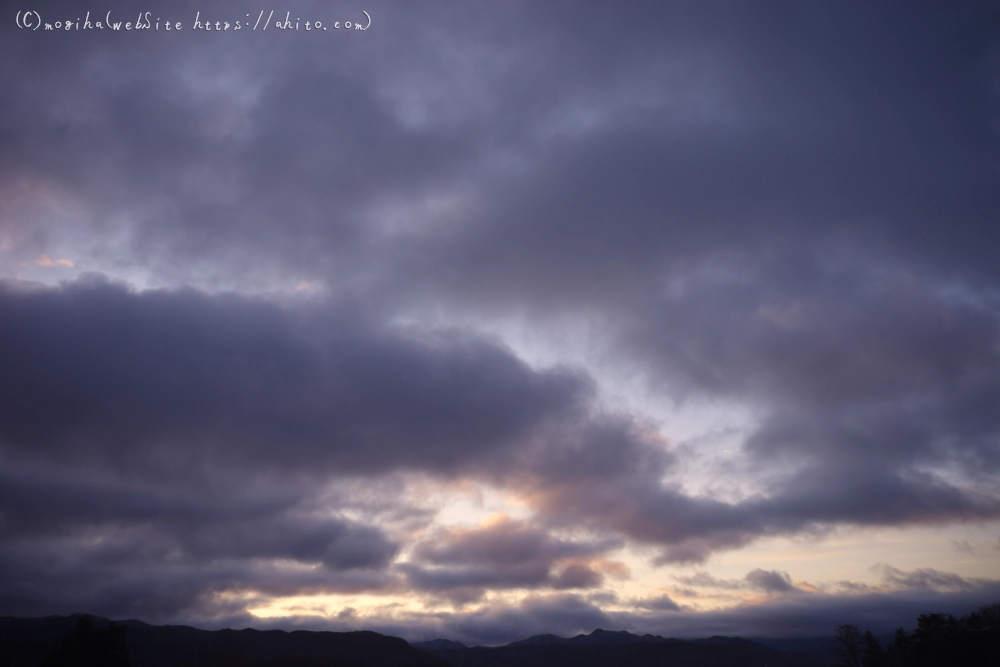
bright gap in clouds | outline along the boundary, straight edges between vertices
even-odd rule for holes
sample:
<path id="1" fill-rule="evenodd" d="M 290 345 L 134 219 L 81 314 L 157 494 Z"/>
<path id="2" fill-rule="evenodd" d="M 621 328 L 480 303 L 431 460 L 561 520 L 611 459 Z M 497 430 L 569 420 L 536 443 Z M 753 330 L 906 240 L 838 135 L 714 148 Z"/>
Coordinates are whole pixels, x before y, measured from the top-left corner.
<path id="1" fill-rule="evenodd" d="M 584 371 L 595 383 L 599 409 L 631 415 L 648 424 L 666 449 L 679 454 L 679 464 L 666 481 L 679 486 L 686 494 L 707 495 L 731 502 L 741 500 L 752 494 L 766 493 L 768 489 L 746 474 L 742 453 L 743 440 L 758 425 L 757 409 L 732 399 L 698 396 L 679 397 L 670 395 L 665 387 L 656 385 L 652 372 L 638 360 L 626 358 L 614 350 L 611 337 L 613 330 L 598 316 L 581 315 L 540 319 L 521 313 L 507 313 L 500 316 L 471 309 L 463 311 L 438 304 L 398 314 L 393 321 L 397 326 L 432 329 L 436 327 L 467 329 L 494 338 L 536 370 L 563 366 Z"/>

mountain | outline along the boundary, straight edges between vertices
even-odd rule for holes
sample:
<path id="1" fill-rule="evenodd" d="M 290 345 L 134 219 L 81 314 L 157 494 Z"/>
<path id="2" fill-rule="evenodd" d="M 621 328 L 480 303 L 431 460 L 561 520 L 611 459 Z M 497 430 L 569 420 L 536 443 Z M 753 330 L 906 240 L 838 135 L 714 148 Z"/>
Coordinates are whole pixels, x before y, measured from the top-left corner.
<path id="1" fill-rule="evenodd" d="M 465 649 L 469 647 L 459 642 L 438 638 L 436 639 L 419 642 L 410 642 L 410 645 L 416 648 L 428 650 L 450 650 Z"/>
<path id="2" fill-rule="evenodd" d="M 797 638 L 751 638 L 756 642 L 782 652 L 807 656 L 825 665 L 833 660 L 835 644 L 833 636 Z M 892 639 L 891 634 L 886 642 L 882 636 L 882 645 L 887 645 Z"/>
<path id="3" fill-rule="evenodd" d="M 821 664 L 808 657 L 780 652 L 756 642 L 736 637 L 714 637 L 692 641 L 600 629 L 570 638 L 541 634 L 500 647 L 467 647 L 461 643 L 440 638 L 411 645 L 401 639 L 367 631 L 339 633 L 335 632 L 232 630 L 205 631 L 185 626 L 156 626 L 133 620 L 114 624 L 124 628 L 131 667 L 656 667 L 810 667 Z M 77 630 L 81 615 L 65 617 L 25 618 L 0 617 L 0 667 L 37 667 L 48 652 Z M 92 617 L 93 632 L 105 632 L 112 622 L 106 618 Z"/>
<path id="4" fill-rule="evenodd" d="M 449 667 L 449 662 L 433 654 L 412 647 L 402 639 L 367 631 L 339 633 L 335 632 L 232 630 L 205 631 L 185 626 L 154 626 L 138 621 L 124 621 L 115 625 L 124 626 L 131 667 L 394 667 Z M 48 651 L 74 630 L 81 615 L 67 617 L 23 618 L 0 617 L 0 667 L 36 667 Z M 92 617 L 94 630 L 104 630 L 112 623 L 107 619 Z"/>
<path id="5" fill-rule="evenodd" d="M 690 640 L 696 643 L 722 645 L 738 647 L 768 646 L 760 642 L 754 641 L 738 637 L 720 636 L 716 635 L 709 638 Z"/>
<path id="6" fill-rule="evenodd" d="M 652 667 L 666 665 L 673 667 L 809 667 L 820 664 L 807 657 L 788 655 L 749 640 L 736 637 L 716 637 L 690 641 L 660 637 L 656 635 L 637 635 L 622 631 L 596 630 L 590 634 L 564 638 L 553 635 L 538 635 L 498 647 L 474 647 L 461 650 L 428 650 L 458 667 Z"/>
<path id="7" fill-rule="evenodd" d="M 538 646 L 556 644 L 565 644 L 570 642 L 570 639 L 561 637 L 551 634 L 541 634 L 532 636 L 528 638 L 507 644 L 506 647 L 529 646 Z"/>
<path id="8" fill-rule="evenodd" d="M 596 628 L 590 635 L 578 635 L 569 640 L 571 644 L 581 646 L 619 646 L 637 643 L 663 643 L 681 641 L 674 639 L 666 639 L 657 635 L 637 635 L 624 631 L 610 631 Z"/>
<path id="9" fill-rule="evenodd" d="M 664 638 L 657 635 L 637 635 L 624 631 L 610 631 L 596 628 L 590 635 L 581 634 L 571 638 L 565 638 L 550 634 L 537 635 L 505 645 L 507 647 L 536 646 L 559 644 L 567 644 L 575 646 L 618 646 L 636 643 L 658 643 L 679 642 L 683 640 Z"/>

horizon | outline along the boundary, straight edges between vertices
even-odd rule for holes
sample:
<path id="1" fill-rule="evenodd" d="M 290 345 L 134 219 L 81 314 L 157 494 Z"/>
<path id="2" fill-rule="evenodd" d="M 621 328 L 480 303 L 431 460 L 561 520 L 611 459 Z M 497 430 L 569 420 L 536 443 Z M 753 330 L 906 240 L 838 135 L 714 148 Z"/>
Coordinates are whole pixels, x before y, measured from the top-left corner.
<path id="1" fill-rule="evenodd" d="M 282 629 L 284 628 L 230 627 L 209 629 L 185 624 L 161 624 L 151 623 L 135 618 L 111 619 L 92 614 L 79 612 L 65 615 L 52 615 L 33 617 L 22 617 L 0 616 L 0 619 L 9 618 L 36 620 L 55 619 L 68 619 L 84 617 L 106 621 L 110 624 L 123 624 L 136 623 L 158 627 L 182 627 L 206 632 L 227 631 L 240 632 L 248 630 L 263 632 L 278 631 L 287 633 L 294 632 L 370 632 L 400 639 L 412 645 L 443 641 L 454 644 L 461 644 L 469 648 L 488 648 L 504 646 L 542 637 L 553 637 L 567 641 L 581 637 L 588 637 L 600 633 L 619 635 L 625 634 L 637 638 L 651 637 L 656 639 L 686 641 L 696 641 L 715 638 L 756 640 L 781 639 L 829 639 L 833 641 L 834 633 L 796 637 L 779 637 L 724 635 L 677 637 L 648 633 L 640 634 L 627 631 L 603 628 L 596 628 L 570 636 L 563 636 L 550 633 L 542 633 L 518 638 L 503 644 L 481 644 L 470 645 L 445 637 L 435 637 L 424 639 L 407 639 L 364 628 L 349 630 L 312 629 L 302 628 Z M 880 639 L 891 637 L 892 633 L 880 633 Z"/>
<path id="2" fill-rule="evenodd" d="M 371 630 L 407 639 L 500 645 L 542 633 L 570 637 L 599 628 L 675 637 L 816 637 L 848 622 L 881 635 L 931 612 L 959 615 L 1000 600 L 1000 36 L 1000 6 L 988 3 L 792 2 L 463 3 L 290 0 L 280 7 L 190 0 L 28 0 L 0 17 L 0 70 L 6 92 L 0 128 L 0 616 L 93 615 L 204 628 Z"/>

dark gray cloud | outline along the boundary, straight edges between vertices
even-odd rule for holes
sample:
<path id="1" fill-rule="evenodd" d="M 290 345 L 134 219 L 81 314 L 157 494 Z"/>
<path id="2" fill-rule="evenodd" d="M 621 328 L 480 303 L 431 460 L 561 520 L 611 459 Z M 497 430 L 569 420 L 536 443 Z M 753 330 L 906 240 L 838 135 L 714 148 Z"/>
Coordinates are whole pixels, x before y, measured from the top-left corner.
<path id="1" fill-rule="evenodd" d="M 1000 10 L 991 2 L 919 7 L 902 14 L 889 3 L 632 3 L 589 11 L 564 2 L 442 7 L 433 4 L 290 2 L 291 15 L 328 21 L 374 18 L 369 33 L 201 33 L 189 29 L 196 11 L 234 22 L 248 11 L 237 3 L 184 2 L 149 4 L 150 12 L 185 23 L 181 33 L 29 32 L 13 27 L 13 9 L 0 28 L 0 77 L 6 94 L 0 137 L 0 525 L 6 610 L 55 611 L 60 599 L 110 614 L 238 618 L 242 607 L 216 608 L 214 592 L 414 588 L 470 600 L 492 588 L 589 589 L 607 574 L 597 563 L 611 544 L 653 546 L 658 563 L 696 562 L 767 536 L 853 525 L 949 524 L 998 518 L 1000 356 L 997 155 L 1000 122 Z M 729 402 L 754 414 L 732 470 L 750 485 L 739 499 L 689 491 L 680 474 L 692 453 L 657 436 L 673 429 L 632 409 L 608 409 L 599 373 L 557 364 L 577 342 L 590 363 L 634 371 L 652 403 Z M 440 542 L 411 543 L 412 533 L 378 523 L 389 513 L 427 529 L 431 510 L 404 507 L 390 476 L 423 475 L 437 483 L 470 478 L 518 495 L 537 513 L 530 524 L 439 534 Z M 534 597 L 520 607 L 482 611 L 466 637 L 506 637 L 535 623 L 562 631 L 610 620 L 592 597 Z M 551 364 L 532 367 L 495 333 L 497 322 L 526 326 L 555 350 Z M 757 570 L 738 583 L 778 595 L 793 592 L 786 574 Z M 79 2 L 35 3 L 48 20 L 77 18 Z M 931 570 L 885 575 L 898 584 L 946 584 Z M 740 610 L 696 627 L 758 625 Z M 53 288 L 54 278 L 94 270 L 126 282 L 87 277 Z M 391 489 L 380 499 L 350 497 L 359 483 Z M 324 566 L 309 574 L 282 571 L 279 560 Z M 133 13 L 134 2 L 106 2 L 91 10 Z M 398 572 L 391 564 L 409 546 L 416 559 Z M 585 532 L 580 542 L 556 539 L 554 529 Z M 798 597 L 772 618 L 797 618 Z M 347 516 L 364 503 L 368 519 Z"/>
<path id="2" fill-rule="evenodd" d="M 699 571 L 692 575 L 674 576 L 677 581 L 687 586 L 729 589 L 756 589 L 771 593 L 785 593 L 798 590 L 787 572 L 760 569 L 756 568 L 746 574 L 742 580 L 726 579 L 719 579 L 705 571 Z"/>
<path id="3" fill-rule="evenodd" d="M 606 570 L 618 576 L 627 575 L 627 568 L 619 563 L 598 558 L 609 550 L 623 546 L 621 542 L 606 540 L 602 542 L 573 541 L 556 538 L 542 528 L 507 518 L 502 518 L 477 528 L 455 528 L 439 529 L 415 544 L 411 561 L 400 566 L 412 586 L 418 590 L 437 591 L 453 599 L 464 601 L 480 598 L 488 589 L 526 588 L 583 589 L 598 587 L 604 581 Z"/>
<path id="4" fill-rule="evenodd" d="M 116 618 L 139 618 L 161 623 L 185 621 L 201 624 L 225 623 L 229 616 L 264 603 L 273 596 L 331 594 L 384 593 L 401 590 L 399 579 L 375 568 L 333 571 L 327 568 L 315 569 L 272 559 L 245 559 L 188 553 L 162 529 L 126 528 L 112 531 L 106 528 L 68 537 L 8 541 L 0 560 L 0 568 L 6 584 L 0 600 L 8 614 L 29 616 L 78 613 L 81 608 Z"/>
<path id="5" fill-rule="evenodd" d="M 669 596 L 664 594 L 650 598 L 633 601 L 636 607 L 653 611 L 681 611 L 682 607 Z"/>
<path id="6" fill-rule="evenodd" d="M 992 581 L 988 579 L 978 578 L 966 578 L 952 573 L 939 571 L 933 568 L 920 568 L 910 572 L 906 572 L 887 564 L 881 563 L 875 567 L 882 574 L 883 582 L 887 585 L 903 589 L 948 592 L 957 592 L 974 591 L 990 585 Z"/>
<path id="7" fill-rule="evenodd" d="M 758 568 L 748 573 L 745 578 L 750 585 L 767 592 L 788 592 L 796 589 L 787 572 L 769 571 L 763 570 Z"/>
<path id="8" fill-rule="evenodd" d="M 212 296 L 192 290 L 138 292 L 95 276 L 54 288 L 8 281 L 0 290 L 0 311 L 11 324 L 0 336 L 3 406 L 0 415 L 0 441 L 6 461 L 0 494 L 0 530 L 11 545 L 5 569 L 22 583 L 5 602 L 11 610 L 32 612 L 64 590 L 68 602 L 92 594 L 96 611 L 123 613 L 133 607 L 117 595 L 157 599 L 165 587 L 153 574 L 166 562 L 175 577 L 192 576 L 186 587 L 173 583 L 164 609 L 142 608 L 157 619 L 200 609 L 215 591 L 287 592 L 356 590 L 355 580 L 380 590 L 399 579 L 388 570 L 401 545 L 382 528 L 336 515 L 337 509 L 364 509 L 364 503 L 345 494 L 323 501 L 331 480 L 380 479 L 398 472 L 422 472 L 446 480 L 462 473 L 501 480 L 534 461 L 564 457 L 563 446 L 581 458 L 573 470 L 594 477 L 612 458 L 604 449 L 625 445 L 640 453 L 646 445 L 629 434 L 630 423 L 588 412 L 593 390 L 585 375 L 567 370 L 534 371 L 497 342 L 469 333 L 377 326 L 356 309 L 303 311 L 232 295 Z M 480 531 L 450 533 L 451 541 L 416 543 L 417 560 L 442 569 L 401 568 L 413 589 L 441 591 L 454 599 L 504 587 L 590 588 L 621 569 L 593 558 L 622 542 L 567 542 L 548 536 L 542 529 L 508 522 Z M 561 423 L 569 434 L 579 428 L 608 437 L 561 442 L 543 436 Z M 42 553 L 58 560 L 72 582 L 54 582 L 37 564 Z M 330 574 L 291 572 L 290 584 L 281 583 L 282 562 L 305 566 L 322 565 Z M 100 575 L 111 590 L 92 591 L 87 580 Z M 195 574 L 200 565 L 219 575 L 215 580 Z M 501 475 L 488 473 L 502 460 L 510 463 Z"/>
<path id="9" fill-rule="evenodd" d="M 278 306 L 233 296 L 210 296 L 190 290 L 135 293 L 97 277 L 53 289 L 42 289 L 10 283 L 0 286 L 0 312 L 9 325 L 0 336 L 0 363 L 5 379 L 1 388 L 0 433 L 10 454 L 39 459 L 67 457 L 81 463 L 96 459 L 111 467 L 150 467 L 150 474 L 189 474 L 205 463 L 332 472 L 383 472 L 402 467 L 443 472 L 497 456 L 549 419 L 576 416 L 591 392 L 585 376 L 558 370 L 535 372 L 500 345 L 472 334 L 371 328 L 361 313 L 332 311 L 306 324 Z"/>
<path id="10" fill-rule="evenodd" d="M 74 613 L 82 608 L 117 617 L 136 617 L 167 621 L 190 619 L 211 620 L 225 604 L 236 605 L 267 595 L 384 590 L 400 583 L 387 569 L 400 546 L 384 529 L 340 516 L 336 506 L 319 513 L 309 502 L 312 488 L 272 490 L 250 484 L 247 489 L 213 488 L 182 488 L 170 483 L 134 483 L 107 476 L 101 478 L 81 467 L 57 470 L 8 465 L 0 477 L 0 535 L 4 541 L 0 567 L 5 584 L 0 603 L 10 614 Z"/>

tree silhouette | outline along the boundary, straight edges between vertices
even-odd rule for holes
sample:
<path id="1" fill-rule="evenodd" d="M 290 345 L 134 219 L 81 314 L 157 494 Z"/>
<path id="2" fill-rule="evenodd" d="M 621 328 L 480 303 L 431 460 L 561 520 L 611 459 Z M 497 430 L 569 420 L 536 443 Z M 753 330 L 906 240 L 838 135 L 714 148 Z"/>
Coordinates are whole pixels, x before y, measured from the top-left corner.
<path id="1" fill-rule="evenodd" d="M 918 665 L 933 665 L 946 664 L 949 660 L 954 658 L 959 631 L 958 623 L 953 616 L 942 614 L 921 614 L 918 618 L 918 624 L 915 633 L 915 642 L 918 649 L 916 656 Z"/>
<path id="2" fill-rule="evenodd" d="M 902 667 L 911 665 L 914 647 L 914 643 L 912 635 L 902 628 L 897 628 L 894 634 L 893 642 L 888 651 L 889 659 L 889 664 L 895 667 Z"/>
<path id="3" fill-rule="evenodd" d="M 870 631 L 865 631 L 863 638 L 862 664 L 866 667 L 887 667 L 890 665 L 888 656 L 886 651 L 882 648 L 877 639 Z"/>
<path id="4" fill-rule="evenodd" d="M 916 630 L 911 633 L 901 628 L 896 630 L 893 640 L 886 650 L 871 632 L 861 633 L 855 625 L 840 625 L 836 633 L 836 652 L 839 664 L 855 667 L 993 667 L 1000 664 L 1000 602 L 978 609 L 957 619 L 949 614 L 923 614 L 918 617 Z"/>
<path id="5" fill-rule="evenodd" d="M 103 631 L 95 631 L 90 616 L 84 615 L 79 618 L 76 626 L 71 633 L 52 649 L 42 662 L 42 667 L 130 667 L 125 636 L 125 628 L 112 623 L 108 629 Z"/>
<path id="6" fill-rule="evenodd" d="M 837 627 L 835 637 L 836 643 L 835 652 L 840 664 L 846 667 L 862 667 L 862 662 L 863 642 L 862 633 L 856 625 L 848 624 L 844 624 Z"/>

